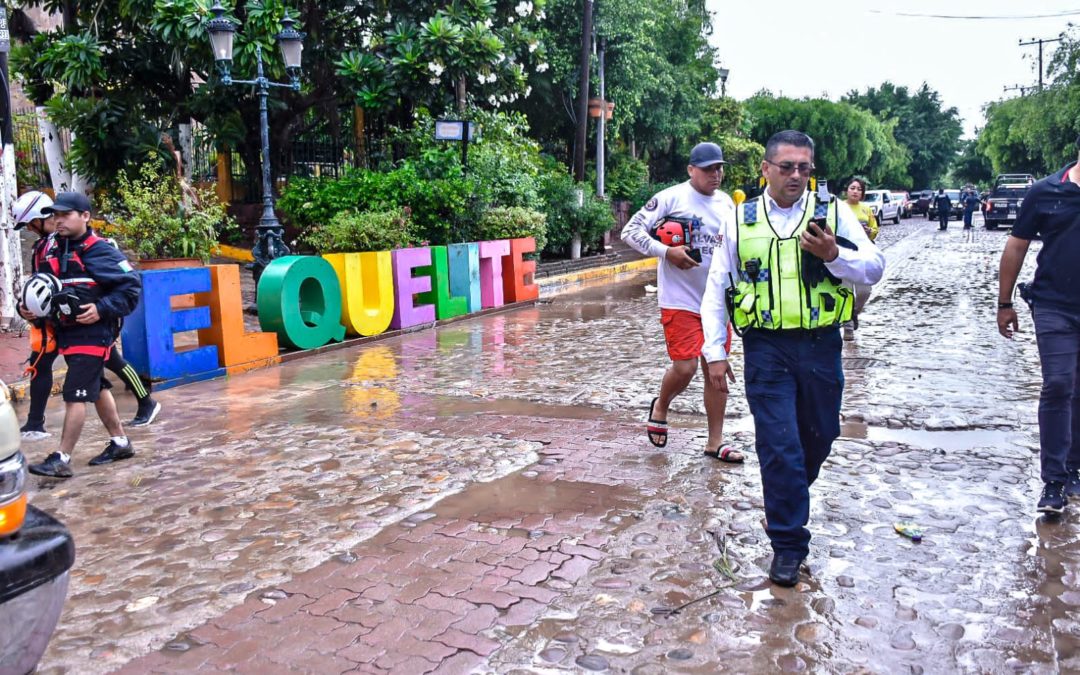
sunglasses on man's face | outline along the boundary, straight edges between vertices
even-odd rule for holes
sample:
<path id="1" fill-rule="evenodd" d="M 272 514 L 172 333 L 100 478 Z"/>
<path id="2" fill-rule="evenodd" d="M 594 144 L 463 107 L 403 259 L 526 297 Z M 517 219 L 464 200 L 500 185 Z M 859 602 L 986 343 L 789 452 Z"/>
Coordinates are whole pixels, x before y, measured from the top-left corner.
<path id="1" fill-rule="evenodd" d="M 798 163 L 787 161 L 778 163 L 765 159 L 766 162 L 778 168 L 782 175 L 791 175 L 797 171 L 802 174 L 809 174 L 815 168 L 813 164 L 808 162 Z"/>

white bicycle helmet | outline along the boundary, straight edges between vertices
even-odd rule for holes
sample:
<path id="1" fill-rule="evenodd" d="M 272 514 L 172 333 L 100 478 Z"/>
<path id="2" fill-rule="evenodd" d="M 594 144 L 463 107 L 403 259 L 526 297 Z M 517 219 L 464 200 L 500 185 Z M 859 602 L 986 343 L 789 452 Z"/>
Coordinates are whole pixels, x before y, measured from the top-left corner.
<path id="1" fill-rule="evenodd" d="M 21 304 L 31 313 L 40 318 L 48 317 L 51 313 L 53 296 L 61 291 L 62 285 L 58 278 L 51 274 L 38 272 L 32 275 L 24 284 L 21 295 Z"/>
<path id="2" fill-rule="evenodd" d="M 12 207 L 12 214 L 15 224 L 15 229 L 20 229 L 32 220 L 47 217 L 42 214 L 42 209 L 53 206 L 53 201 L 47 194 L 36 191 L 30 191 L 18 197 Z"/>

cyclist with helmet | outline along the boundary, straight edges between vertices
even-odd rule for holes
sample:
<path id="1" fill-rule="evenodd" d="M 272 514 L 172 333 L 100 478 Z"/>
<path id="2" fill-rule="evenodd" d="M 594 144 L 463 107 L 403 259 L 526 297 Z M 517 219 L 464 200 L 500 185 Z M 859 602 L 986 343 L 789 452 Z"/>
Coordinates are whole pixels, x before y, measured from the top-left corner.
<path id="1" fill-rule="evenodd" d="M 45 410 L 53 385 L 53 367 L 58 354 L 54 328 L 48 320 L 20 305 L 19 314 L 30 323 L 31 352 L 26 373 L 30 375 L 30 404 L 26 423 L 20 428 L 22 439 L 30 441 L 39 440 L 52 436 L 45 428 Z M 52 206 L 53 201 L 46 193 L 31 191 L 20 196 L 13 205 L 12 212 L 16 230 L 26 228 L 40 237 L 32 246 L 30 261 L 30 274 L 49 273 L 44 265 L 45 254 L 54 243 L 55 224 L 51 217 L 43 214 L 41 210 Z M 152 422 L 162 408 L 151 396 L 151 385 L 143 382 L 133 367 L 124 360 L 117 350 L 113 348 L 104 366 L 118 376 L 134 394 L 138 402 L 138 412 L 128 426 L 143 426 Z"/>
<path id="2" fill-rule="evenodd" d="M 110 441 L 102 452 L 89 461 L 91 465 L 105 464 L 134 457 L 134 449 L 123 428 L 103 370 L 119 332 L 120 320 L 136 308 L 141 291 L 140 277 L 120 251 L 94 233 L 90 227 L 91 206 L 88 198 L 79 192 L 60 193 L 52 205 L 41 210 L 44 215 L 53 214 L 55 243 L 47 247 L 42 267 L 60 280 L 63 290 L 51 299 L 59 353 L 65 357 L 67 369 L 63 390 L 65 417 L 59 450 L 48 455 L 44 461 L 27 467 L 31 473 L 56 478 L 72 477 L 71 455 L 82 431 L 86 413 L 85 403 L 93 403 L 110 436 Z"/>

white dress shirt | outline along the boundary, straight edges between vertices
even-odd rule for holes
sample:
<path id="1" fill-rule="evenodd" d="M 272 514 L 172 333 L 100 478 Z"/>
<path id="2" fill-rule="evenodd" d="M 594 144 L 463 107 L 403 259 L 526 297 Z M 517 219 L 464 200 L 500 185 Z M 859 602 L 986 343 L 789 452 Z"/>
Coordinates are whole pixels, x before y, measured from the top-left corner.
<path id="1" fill-rule="evenodd" d="M 701 314 L 705 340 L 703 354 L 707 362 L 726 360 L 728 356 L 724 346 L 727 336 L 728 313 L 725 302 L 725 290 L 738 269 L 737 236 L 726 237 L 714 253 L 701 306 Z M 828 270 L 850 288 L 854 284 L 872 285 L 880 280 L 884 271 L 885 259 L 881 251 L 869 240 L 858 219 L 847 204 L 840 200 L 837 211 L 836 236 L 845 238 L 856 246 L 857 251 L 840 246 L 838 258 L 824 264 Z M 787 208 L 780 207 L 766 190 L 764 201 L 769 223 L 780 238 L 790 238 L 804 218 L 809 192 L 804 193 L 796 203 Z"/>

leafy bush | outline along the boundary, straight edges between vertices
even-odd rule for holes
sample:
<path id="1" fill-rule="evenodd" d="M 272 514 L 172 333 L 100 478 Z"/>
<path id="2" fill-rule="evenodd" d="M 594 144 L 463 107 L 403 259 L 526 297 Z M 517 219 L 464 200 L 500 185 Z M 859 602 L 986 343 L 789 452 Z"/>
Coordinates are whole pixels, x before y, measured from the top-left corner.
<path id="1" fill-rule="evenodd" d="M 647 162 L 637 159 L 624 152 L 616 152 L 611 154 L 605 177 L 605 191 L 608 197 L 615 200 L 629 200 L 634 195 L 645 185 L 649 184 L 649 171 Z"/>
<path id="2" fill-rule="evenodd" d="M 117 238 L 119 244 L 138 258 L 197 258 L 206 263 L 220 236 L 237 227 L 227 214 L 225 207 L 211 190 L 201 190 L 179 181 L 174 176 L 163 173 L 159 164 L 145 163 L 136 178 L 130 178 L 124 173 L 118 174 L 115 196 L 102 197 L 102 210 L 107 224 L 102 228 L 104 234 Z"/>
<path id="3" fill-rule="evenodd" d="M 303 232 L 329 223 L 342 211 L 385 211 L 408 207 L 412 214 L 413 231 L 419 240 L 440 244 L 461 241 L 472 225 L 467 216 L 471 201 L 472 187 L 468 181 L 459 177 L 424 179 L 419 176 L 414 165 L 406 162 L 401 168 L 384 173 L 361 169 L 350 170 L 339 179 L 292 179 L 277 204 L 287 218 Z"/>
<path id="4" fill-rule="evenodd" d="M 507 239 L 525 237 L 531 237 L 535 239 L 537 252 L 543 250 L 547 242 L 547 235 L 546 214 L 534 210 L 522 207 L 496 207 L 487 211 L 482 215 L 478 224 L 478 239 L 483 240 Z"/>
<path id="5" fill-rule="evenodd" d="M 544 250 L 548 253 L 563 255 L 569 254 L 574 231 L 580 232 L 583 252 L 594 250 L 599 239 L 603 233 L 615 225 L 614 215 L 608 203 L 596 197 L 592 187 L 584 183 L 576 183 L 570 175 L 551 159 L 551 164 L 542 181 L 541 194 L 545 202 L 544 211 L 547 216 L 547 244 Z M 582 196 L 581 207 L 578 201 L 579 190 Z"/>
<path id="6" fill-rule="evenodd" d="M 320 254 L 377 251 L 384 251 L 408 246 L 414 241 L 410 216 L 406 209 L 391 209 L 382 211 L 342 211 L 335 215 L 327 225 L 314 226 L 304 233 L 302 240 L 317 250 Z"/>

